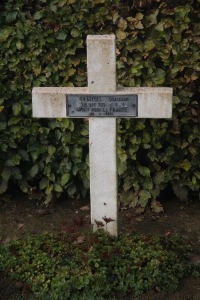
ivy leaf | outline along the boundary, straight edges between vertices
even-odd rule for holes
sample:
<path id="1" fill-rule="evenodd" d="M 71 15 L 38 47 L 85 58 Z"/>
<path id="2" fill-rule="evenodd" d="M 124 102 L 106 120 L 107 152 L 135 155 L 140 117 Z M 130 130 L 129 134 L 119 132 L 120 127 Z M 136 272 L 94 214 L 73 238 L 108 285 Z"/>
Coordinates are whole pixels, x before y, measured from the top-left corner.
<path id="1" fill-rule="evenodd" d="M 146 40 L 144 45 L 146 50 L 150 51 L 151 50 L 154 48 L 155 48 L 155 44 L 154 41 L 150 40 Z"/>
<path id="2" fill-rule="evenodd" d="M 192 166 L 190 162 L 188 160 L 184 160 L 181 164 L 181 169 L 182 167 L 185 171 L 189 171 L 190 170 Z"/>
<path id="3" fill-rule="evenodd" d="M 129 176 L 125 178 L 123 186 L 123 190 L 126 192 L 133 186 L 133 182 L 132 177 Z"/>
<path id="4" fill-rule="evenodd" d="M 65 32 L 62 31 L 60 32 L 56 35 L 56 39 L 64 41 L 66 39 L 67 35 Z"/>
<path id="5" fill-rule="evenodd" d="M 21 157 L 24 161 L 29 161 L 29 156 L 27 152 L 25 150 L 21 149 L 20 148 L 19 153 Z"/>
<path id="6" fill-rule="evenodd" d="M 19 168 L 18 167 L 14 167 L 13 169 L 12 167 L 12 176 L 17 180 L 21 180 L 22 179 L 22 175 Z"/>
<path id="7" fill-rule="evenodd" d="M 125 151 L 125 150 L 119 147 L 118 148 L 118 155 L 119 159 L 123 162 L 127 161 L 127 155 Z"/>
<path id="8" fill-rule="evenodd" d="M 76 193 L 76 186 L 73 184 L 71 184 L 68 188 L 67 190 L 70 197 L 73 198 L 74 198 L 74 194 Z"/>
<path id="9" fill-rule="evenodd" d="M 142 206 L 143 207 L 145 207 L 147 205 L 148 201 L 151 197 L 151 195 L 149 191 L 145 190 L 141 190 L 139 193 L 139 199 L 138 204 Z"/>
<path id="10" fill-rule="evenodd" d="M 19 154 L 16 154 L 14 155 L 9 159 L 6 161 L 6 165 L 9 166 L 14 166 L 19 165 L 21 158 Z"/>
<path id="11" fill-rule="evenodd" d="M 137 120 L 135 127 L 135 130 L 143 130 L 145 127 L 144 121 L 142 120 Z"/>
<path id="12" fill-rule="evenodd" d="M 121 201 L 124 203 L 128 203 L 130 208 L 131 207 L 133 208 L 137 206 L 138 202 L 138 195 L 133 191 L 129 191 L 127 192 L 123 192 L 121 195 Z"/>
<path id="13" fill-rule="evenodd" d="M 11 175 L 11 171 L 10 168 L 7 167 L 5 168 L 4 169 L 1 173 L 1 177 L 5 180 L 3 181 L 8 181 L 8 179 L 9 179 Z"/>
<path id="14" fill-rule="evenodd" d="M 10 23 L 16 20 L 18 13 L 17 11 L 11 11 L 13 12 L 8 12 L 6 15 L 6 23 Z"/>
<path id="15" fill-rule="evenodd" d="M 93 0 L 95 4 L 104 3 L 105 3 L 105 0 Z"/>
<path id="16" fill-rule="evenodd" d="M 28 184 L 26 180 L 25 179 L 21 179 L 23 180 L 20 180 L 19 185 L 21 190 L 25 193 L 29 192 L 28 191 Z"/>
<path id="17" fill-rule="evenodd" d="M 145 177 L 150 177 L 150 169 L 144 166 L 137 166 L 137 168 L 140 174 Z"/>
<path id="18" fill-rule="evenodd" d="M 58 3 L 58 7 L 63 7 L 66 3 L 69 4 L 70 4 L 69 1 L 70 0 L 60 0 Z M 76 0 L 72 0 L 74 1 Z M 72 3 L 74 3 L 73 1 Z"/>
<path id="19" fill-rule="evenodd" d="M 140 21 L 141 20 L 145 17 L 144 16 L 143 14 L 139 12 L 139 13 L 136 14 L 135 18 Z"/>
<path id="20" fill-rule="evenodd" d="M 118 160 L 118 175 L 122 175 L 127 169 L 127 162 L 125 161 Z"/>
<path id="21" fill-rule="evenodd" d="M 70 174 L 69 173 L 65 173 L 67 174 L 62 175 L 61 180 L 61 186 L 65 186 L 67 182 L 68 182 L 70 178 Z"/>
<path id="22" fill-rule="evenodd" d="M 80 36 L 81 32 L 76 28 L 73 28 L 71 31 L 71 35 L 72 37 L 76 37 Z"/>
<path id="23" fill-rule="evenodd" d="M 175 183 L 177 184 L 173 184 L 172 187 L 174 192 L 177 197 L 183 201 L 187 201 L 188 199 L 188 189 L 186 187 L 182 186 L 179 185 L 181 184 Z"/>
<path id="24" fill-rule="evenodd" d="M 54 146 L 50 145 L 48 147 L 48 151 L 49 155 L 53 155 L 56 151 L 56 148 Z"/>
<path id="25" fill-rule="evenodd" d="M 143 29 L 144 27 L 141 21 L 140 21 L 135 24 L 135 28 L 139 29 Z"/>
<path id="26" fill-rule="evenodd" d="M 159 201 L 155 200 L 154 199 L 151 203 L 151 207 L 154 212 L 157 213 L 163 213 L 164 211 L 163 207 Z"/>
<path id="27" fill-rule="evenodd" d="M 157 172 L 154 176 L 153 180 L 156 185 L 160 185 L 164 180 L 165 176 L 164 175 L 164 171 L 160 171 L 162 172 Z"/>
<path id="28" fill-rule="evenodd" d="M 73 156 L 76 158 L 81 158 L 82 156 L 82 148 L 75 147 L 73 151 Z"/>
<path id="29" fill-rule="evenodd" d="M 0 33 L 0 43 L 1 43 L 7 40 L 10 34 L 12 33 L 13 29 L 11 27 L 7 27 L 7 28 L 1 30 Z"/>
<path id="30" fill-rule="evenodd" d="M 61 186 L 62 185 L 60 185 L 56 183 L 54 185 L 54 190 L 57 192 L 62 192 L 63 190 Z"/>
<path id="31" fill-rule="evenodd" d="M 122 18 L 121 17 L 118 23 L 118 28 L 123 31 L 127 28 L 127 21 Z"/>
<path id="32" fill-rule="evenodd" d="M 49 179 L 47 177 L 43 177 L 40 182 L 39 185 L 40 189 L 42 189 L 46 188 L 49 184 Z"/>
<path id="33" fill-rule="evenodd" d="M 2 194 L 6 192 L 8 185 L 7 181 L 5 180 L 3 180 L 0 185 L 0 194 Z"/>
<path id="34" fill-rule="evenodd" d="M 157 68 L 155 72 L 152 76 L 152 78 L 153 82 L 157 85 L 163 84 L 164 83 L 166 74 L 165 71 L 159 68 Z"/>
<path id="35" fill-rule="evenodd" d="M 81 133 L 80 131 L 81 135 L 85 136 L 89 136 L 89 132 L 88 127 L 84 127 L 81 131 Z"/>
<path id="36" fill-rule="evenodd" d="M 161 20 L 155 27 L 156 30 L 162 32 L 163 32 L 165 22 L 164 24 L 164 21 Z"/>
<path id="37" fill-rule="evenodd" d="M 53 189 L 53 185 L 48 185 L 46 189 L 45 190 L 45 194 L 47 195 L 51 195 Z"/>
<path id="38" fill-rule="evenodd" d="M 200 171 L 197 171 L 194 173 L 198 180 L 200 180 Z"/>
<path id="39" fill-rule="evenodd" d="M 182 38 L 181 34 L 177 33 L 173 34 L 173 39 L 176 43 L 180 43 Z"/>
<path id="40" fill-rule="evenodd" d="M 144 180 L 142 185 L 144 189 L 149 190 L 149 191 L 153 189 L 153 183 L 151 177 L 146 177 Z"/>
<path id="41" fill-rule="evenodd" d="M 35 165 L 30 169 L 29 174 L 31 178 L 34 178 L 37 174 L 39 169 L 38 165 Z"/>
<path id="42" fill-rule="evenodd" d="M 57 5 L 55 5 L 52 3 L 51 2 L 50 7 L 51 11 L 55 13 L 57 12 Z"/>
<path id="43" fill-rule="evenodd" d="M 45 10 L 41 10 L 41 11 L 36 12 L 33 17 L 35 20 L 40 20 L 43 16 L 45 14 Z"/>
<path id="44" fill-rule="evenodd" d="M 147 16 L 146 21 L 147 19 L 148 23 L 147 27 L 151 27 L 149 26 L 157 24 L 157 18 L 159 11 L 160 10 L 154 10 L 150 12 L 149 16 Z"/>
<path id="45" fill-rule="evenodd" d="M 13 114 L 16 116 L 20 113 L 21 109 L 21 104 L 19 103 L 14 103 L 12 106 Z"/>
<path id="46" fill-rule="evenodd" d="M 48 193 L 50 194 L 46 194 L 46 198 L 44 202 L 44 203 L 47 207 L 51 201 L 53 196 L 52 193 Z"/>
<path id="47" fill-rule="evenodd" d="M 117 35 L 118 40 L 124 40 L 126 37 L 126 33 L 125 32 L 121 30 L 117 30 L 116 33 L 116 37 Z"/>
<path id="48" fill-rule="evenodd" d="M 16 44 L 17 49 L 20 50 L 24 48 L 24 46 L 19 40 Z"/>

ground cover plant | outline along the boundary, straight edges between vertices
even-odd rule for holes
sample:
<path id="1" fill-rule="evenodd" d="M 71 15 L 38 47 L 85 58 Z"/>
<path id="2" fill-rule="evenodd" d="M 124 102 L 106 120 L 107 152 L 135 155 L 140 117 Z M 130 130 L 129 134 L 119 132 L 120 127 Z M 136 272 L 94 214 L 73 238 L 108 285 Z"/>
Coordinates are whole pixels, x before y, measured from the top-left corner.
<path id="1" fill-rule="evenodd" d="M 6 272 L 8 276 L 27 285 L 37 299 L 56 299 L 118 299 L 131 296 L 132 298 L 146 292 L 151 289 L 160 290 L 176 290 L 181 279 L 187 276 L 198 276 L 200 270 L 198 266 L 193 266 L 189 259 L 193 251 L 192 246 L 185 240 L 177 236 L 165 237 L 152 237 L 144 235 L 128 234 L 120 235 L 118 238 L 109 236 L 104 231 L 99 231 L 94 234 L 86 234 L 80 237 L 63 234 L 58 235 L 44 234 L 23 239 L 13 241 L 6 245 L 0 247 L 0 271 Z"/>
<path id="2" fill-rule="evenodd" d="M 89 191 L 88 148 L 88 120 L 40 120 L 31 118 L 31 89 L 35 86 L 86 86 L 86 51 L 85 43 L 87 34 L 103 34 L 115 33 L 117 40 L 117 62 L 118 86 L 171 86 L 174 92 L 173 105 L 173 119 L 168 121 L 164 120 L 119 120 L 118 129 L 118 168 L 121 200 L 131 206 L 146 206 L 150 201 L 154 200 L 167 185 L 172 185 L 174 192 L 183 200 L 188 199 L 188 192 L 195 191 L 199 193 L 200 184 L 199 155 L 200 149 L 199 134 L 199 74 L 200 70 L 199 51 L 200 28 L 199 19 L 199 0 L 189 1 L 137 1 L 101 0 L 89 1 L 59 0 L 40 0 L 34 1 L 21 0 L 0 2 L 0 44 L 0 165 L 1 169 L 0 180 L 0 193 L 2 194 L 14 186 L 29 194 L 39 189 L 43 192 L 42 199 L 47 203 L 51 200 L 53 195 L 59 195 L 64 192 L 70 197 L 85 196 Z"/>

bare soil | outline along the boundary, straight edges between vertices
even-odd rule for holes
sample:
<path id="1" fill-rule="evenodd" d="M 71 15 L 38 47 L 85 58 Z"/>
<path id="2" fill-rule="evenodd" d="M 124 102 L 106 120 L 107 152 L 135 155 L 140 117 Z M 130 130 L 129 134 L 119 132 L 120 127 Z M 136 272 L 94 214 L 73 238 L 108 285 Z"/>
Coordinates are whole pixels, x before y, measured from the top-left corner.
<path id="1" fill-rule="evenodd" d="M 29 199 L 23 196 L 4 196 L 0 198 L 0 244 L 8 243 L 13 239 L 17 239 L 45 232 L 57 233 L 63 231 L 69 233 L 73 232 L 77 236 L 90 229 L 90 219 L 89 200 L 77 201 L 62 199 L 48 208 L 43 208 L 37 199 Z M 190 203 L 179 202 L 177 199 L 169 200 L 164 199 L 162 203 L 165 212 L 161 214 L 155 214 L 149 209 L 144 214 L 140 214 L 132 209 L 120 209 L 119 218 L 119 231 L 122 233 L 133 231 L 144 234 L 153 235 L 166 235 L 177 234 L 190 240 L 200 249 L 200 201 L 194 201 Z M 183 280 L 177 292 L 171 293 L 166 292 L 152 291 L 136 299 L 141 300 L 200 300 L 200 278 L 188 278 Z M 4 300 L 23 299 L 19 297 L 24 287 L 18 286 L 16 282 L 12 282 L 5 276 L 0 274 L 0 299 Z M 195 263 L 200 263 L 200 257 L 197 257 Z M 24 293 L 24 299 L 28 299 Z"/>

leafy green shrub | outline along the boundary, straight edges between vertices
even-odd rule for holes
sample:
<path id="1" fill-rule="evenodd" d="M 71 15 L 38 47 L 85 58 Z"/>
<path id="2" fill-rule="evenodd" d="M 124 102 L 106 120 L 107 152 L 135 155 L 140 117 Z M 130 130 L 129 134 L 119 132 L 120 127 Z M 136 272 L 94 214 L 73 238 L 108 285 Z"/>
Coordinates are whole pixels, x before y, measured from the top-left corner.
<path id="1" fill-rule="evenodd" d="M 86 299 L 83 297 L 100 297 L 97 299 L 107 299 L 109 297 L 133 295 L 137 296 L 153 288 L 168 290 L 175 290 L 183 277 L 191 275 L 195 272 L 195 276 L 199 275 L 199 268 L 191 265 L 187 259 L 192 252 L 192 248 L 186 241 L 176 237 L 159 237 L 153 238 L 144 236 L 130 235 L 122 235 L 117 238 L 111 237 L 104 232 L 99 231 L 94 234 L 90 234 L 86 236 L 83 243 L 72 243 L 72 237 L 63 235 L 55 236 L 47 234 L 35 237 L 31 237 L 25 240 L 12 241 L 9 245 L 0 247 L 0 271 L 6 271 L 8 275 L 15 279 L 22 281 L 29 285 L 34 293 L 38 298 L 43 300 L 48 299 Z"/>
<path id="2" fill-rule="evenodd" d="M 175 193 L 182 199 L 186 199 L 189 191 L 199 191 L 200 170 L 199 165 L 200 139 L 199 124 L 200 119 L 199 108 L 199 83 L 200 61 L 199 57 L 200 7 L 199 0 L 189 2 L 175 1 L 176 6 L 168 1 L 148 1 L 152 6 L 136 5 L 132 1 L 106 0 L 85 1 L 65 0 L 39 0 L 35 1 L 19 0 L 7 0 L 0 4 L 0 119 L 0 193 L 4 193 L 8 188 L 10 183 L 14 183 L 25 192 L 31 192 L 34 188 L 44 190 L 46 202 L 50 201 L 53 193 L 60 194 L 65 190 L 70 197 L 77 197 L 81 194 L 85 196 L 89 189 L 88 150 L 88 132 L 87 123 L 81 120 L 40 120 L 31 118 L 31 89 L 35 86 L 87 86 L 85 44 L 87 34 L 115 33 L 117 38 L 117 57 L 118 85 L 123 86 L 171 86 L 174 91 L 172 120 L 120 120 L 118 126 L 118 170 L 120 177 L 121 199 L 132 206 L 139 205 L 145 207 L 150 199 L 155 199 L 168 184 L 172 184 Z"/>

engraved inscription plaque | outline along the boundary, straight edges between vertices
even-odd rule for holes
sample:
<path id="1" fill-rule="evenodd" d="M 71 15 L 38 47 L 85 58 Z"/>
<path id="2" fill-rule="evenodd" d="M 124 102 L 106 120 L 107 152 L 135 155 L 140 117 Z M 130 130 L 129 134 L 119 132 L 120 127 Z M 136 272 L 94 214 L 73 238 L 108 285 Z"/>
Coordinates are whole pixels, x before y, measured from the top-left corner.
<path id="1" fill-rule="evenodd" d="M 137 117 L 138 113 L 138 95 L 112 95 L 89 94 L 91 95 L 83 94 L 73 94 L 69 95 L 66 95 L 67 101 L 66 100 L 67 106 L 67 116 L 72 117 Z"/>

